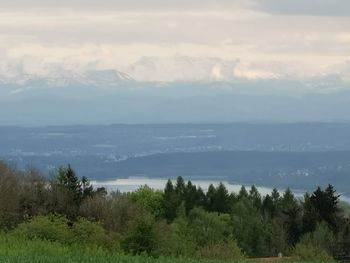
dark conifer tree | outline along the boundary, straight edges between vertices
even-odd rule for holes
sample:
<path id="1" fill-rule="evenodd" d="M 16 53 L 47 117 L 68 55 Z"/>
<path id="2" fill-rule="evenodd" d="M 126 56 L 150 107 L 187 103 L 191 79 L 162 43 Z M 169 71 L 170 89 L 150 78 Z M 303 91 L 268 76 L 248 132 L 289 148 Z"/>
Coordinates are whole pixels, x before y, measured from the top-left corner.
<path id="1" fill-rule="evenodd" d="M 229 206 L 231 211 L 231 208 L 235 205 L 238 200 L 238 196 L 233 192 L 231 192 L 229 196 Z"/>
<path id="2" fill-rule="evenodd" d="M 301 223 L 302 225 L 301 218 L 301 209 L 298 205 L 293 207 L 289 207 L 286 209 L 282 211 L 283 215 L 283 228 L 285 229 L 287 236 L 286 240 L 288 244 L 288 245 L 293 246 L 298 242 L 301 235 Z"/>
<path id="3" fill-rule="evenodd" d="M 177 194 L 180 204 L 183 200 L 184 201 L 185 196 L 185 192 L 186 188 L 184 180 L 181 176 L 178 176 L 176 182 L 175 189 L 174 189 L 176 194 Z"/>
<path id="4" fill-rule="evenodd" d="M 290 189 L 291 188 L 287 188 L 285 192 L 283 194 L 282 198 L 280 200 L 282 208 L 283 209 L 288 209 L 289 207 L 293 207 L 297 204 L 297 200 L 296 200 L 294 195 Z"/>
<path id="5" fill-rule="evenodd" d="M 262 207 L 263 214 L 265 219 L 269 219 L 273 217 L 274 215 L 274 205 L 273 200 L 269 194 L 267 194 L 264 198 L 263 200 Z"/>
<path id="6" fill-rule="evenodd" d="M 261 210 L 262 203 L 261 196 L 256 187 L 253 185 L 250 190 L 249 193 L 249 197 L 248 197 L 251 201 L 253 206 L 259 211 Z"/>
<path id="7" fill-rule="evenodd" d="M 94 190 L 92 185 L 91 185 L 89 180 L 84 176 L 83 176 L 81 180 L 82 197 L 83 199 L 87 197 L 92 197 L 94 194 Z"/>
<path id="8" fill-rule="evenodd" d="M 275 187 L 272 191 L 271 196 L 273 202 L 275 207 L 276 207 L 277 211 L 278 210 L 280 209 L 281 201 L 281 197 L 279 192 Z"/>
<path id="9" fill-rule="evenodd" d="M 197 189 L 196 206 L 203 207 L 201 208 L 206 208 L 207 202 L 206 194 L 204 192 L 201 187 L 198 187 Z"/>
<path id="10" fill-rule="evenodd" d="M 174 188 L 172 181 L 169 179 L 166 184 L 164 191 L 164 205 L 165 215 L 166 219 L 170 222 L 176 217 L 176 212 L 179 206 L 178 201 L 177 195 Z"/>
<path id="11" fill-rule="evenodd" d="M 245 186 L 242 185 L 242 186 L 239 192 L 238 196 L 238 200 L 247 199 L 248 199 L 248 195 L 249 196 L 247 191 L 245 187 Z"/>
<path id="12" fill-rule="evenodd" d="M 172 181 L 169 179 L 166 184 L 164 191 L 165 198 L 167 198 L 171 196 L 174 193 L 174 189 Z"/>
<path id="13" fill-rule="evenodd" d="M 208 190 L 206 196 L 207 203 L 206 205 L 206 209 L 209 211 L 215 211 L 215 203 L 216 189 L 213 184 L 210 184 L 208 188 Z"/>
<path id="14" fill-rule="evenodd" d="M 309 193 L 306 193 L 304 196 L 303 207 L 302 226 L 302 232 L 304 233 L 313 232 L 316 228 L 316 226 L 318 219 L 317 211 L 315 209 L 311 201 L 311 197 Z"/>
<path id="15" fill-rule="evenodd" d="M 328 225 L 332 230 L 336 232 L 337 230 L 338 213 L 338 209 L 339 195 L 336 195 L 336 191 L 334 189 L 332 185 L 328 185 L 328 186 L 323 192 L 319 186 L 310 197 L 310 202 L 312 207 L 312 211 L 315 213 L 315 217 L 318 222 L 324 221 L 328 223 Z"/>
<path id="16" fill-rule="evenodd" d="M 193 185 L 191 181 L 188 181 L 187 186 L 186 184 L 185 195 L 185 206 L 186 214 L 188 215 L 189 212 L 194 208 L 198 201 L 197 200 L 197 189 L 195 185 Z"/>
<path id="17" fill-rule="evenodd" d="M 273 199 L 275 204 L 277 203 L 277 206 L 275 205 L 280 216 L 282 221 L 282 226 L 285 230 L 287 236 L 286 240 L 289 245 L 295 245 L 299 239 L 302 233 L 302 208 L 299 203 L 290 189 L 291 188 L 287 188 L 285 192 L 283 193 L 282 197 L 279 197 L 278 190 Z M 307 196 L 304 198 L 308 199 Z M 273 191 L 273 193 L 275 192 L 277 191 Z"/>
<path id="18" fill-rule="evenodd" d="M 221 213 L 225 213 L 229 212 L 229 196 L 228 191 L 224 184 L 222 183 L 220 183 L 216 189 L 214 197 L 214 211 Z"/>
<path id="19" fill-rule="evenodd" d="M 73 198 L 76 203 L 80 203 L 82 196 L 81 182 L 80 181 L 75 172 L 71 167 L 69 164 L 67 167 L 60 167 L 58 172 L 57 181 L 58 186 L 65 188 L 71 194 Z"/>

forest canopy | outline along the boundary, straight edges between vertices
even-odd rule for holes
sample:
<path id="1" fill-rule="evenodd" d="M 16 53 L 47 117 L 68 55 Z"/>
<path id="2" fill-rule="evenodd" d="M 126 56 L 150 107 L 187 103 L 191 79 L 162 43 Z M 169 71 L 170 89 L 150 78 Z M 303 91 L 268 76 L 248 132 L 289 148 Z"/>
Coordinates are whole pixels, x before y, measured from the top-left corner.
<path id="1" fill-rule="evenodd" d="M 296 198 L 290 188 L 281 193 L 276 189 L 264 196 L 253 186 L 247 190 L 243 185 L 239 193 L 229 193 L 224 184 L 210 185 L 208 189 L 203 189 L 180 177 L 173 181 L 169 180 L 162 191 L 143 186 L 130 193 L 108 192 L 103 188 L 94 188 L 86 177 L 80 178 L 70 166 L 62 166 L 52 178 L 43 177 L 36 169 L 19 170 L 0 161 L 0 228 L 5 234 L 31 240 L 38 239 L 61 243 L 65 245 L 79 244 L 96 246 L 117 253 L 134 255 L 219 259 L 239 259 L 249 257 L 271 257 L 280 254 L 302 259 L 320 259 L 345 258 L 349 256 L 350 238 L 350 227 L 349 218 L 339 196 L 331 184 L 324 188 L 318 187 L 313 193 L 307 193 L 301 198 Z"/>

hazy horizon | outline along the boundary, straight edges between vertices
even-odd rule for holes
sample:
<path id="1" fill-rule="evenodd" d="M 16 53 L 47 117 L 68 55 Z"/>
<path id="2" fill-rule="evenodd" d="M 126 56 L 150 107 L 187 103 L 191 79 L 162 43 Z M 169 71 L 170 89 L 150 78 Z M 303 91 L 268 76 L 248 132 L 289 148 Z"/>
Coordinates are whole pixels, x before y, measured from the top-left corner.
<path id="1" fill-rule="evenodd" d="M 272 122 L 349 122 L 350 118 L 346 113 L 350 111 L 350 29 L 350 5 L 348 0 L 283 1 L 273 0 L 220 0 L 215 2 L 208 0 L 191 2 L 170 0 L 165 2 L 158 0 L 137 1 L 109 0 L 94 1 L 73 0 L 69 1 L 41 0 L 14 0 L 0 2 L 0 123 L 6 125 L 30 125 L 134 123 L 195 123 Z"/>

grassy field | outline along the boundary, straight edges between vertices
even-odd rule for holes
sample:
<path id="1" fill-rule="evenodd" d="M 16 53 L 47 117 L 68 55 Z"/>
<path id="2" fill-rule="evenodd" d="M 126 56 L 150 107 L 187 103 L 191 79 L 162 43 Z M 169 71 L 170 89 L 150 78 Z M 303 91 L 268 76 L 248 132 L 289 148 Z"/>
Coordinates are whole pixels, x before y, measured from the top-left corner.
<path id="1" fill-rule="evenodd" d="M 115 254 L 96 247 L 76 246 L 66 246 L 59 243 L 43 241 L 41 240 L 28 240 L 4 234 L 0 234 L 0 262 L 17 263 L 88 263 L 92 262 L 107 263 L 117 262 L 124 263 L 225 263 L 230 262 L 235 263 L 252 262 L 252 260 L 238 261 L 203 260 L 187 259 L 182 259 L 160 258 L 156 259 L 138 256 L 136 257 Z"/>

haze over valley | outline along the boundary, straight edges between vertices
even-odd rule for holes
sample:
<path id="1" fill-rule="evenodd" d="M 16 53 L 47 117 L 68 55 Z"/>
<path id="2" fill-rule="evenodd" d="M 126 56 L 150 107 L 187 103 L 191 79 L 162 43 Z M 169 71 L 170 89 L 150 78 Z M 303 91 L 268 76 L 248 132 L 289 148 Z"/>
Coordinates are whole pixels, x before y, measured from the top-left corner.
<path id="1" fill-rule="evenodd" d="M 318 185 L 334 184 L 340 192 L 350 196 L 348 189 L 350 166 L 350 141 L 348 137 L 350 130 L 350 124 L 342 123 L 251 124 L 250 124 L 237 123 L 233 124 L 169 124 L 147 125 L 69 126 L 26 127 L 0 127 L 1 141 L 0 158 L 21 168 L 36 167 L 48 176 L 56 171 L 60 165 L 70 163 L 80 175 L 99 181 L 107 181 L 130 177 L 167 178 L 175 179 L 179 175 L 196 180 L 224 181 L 233 184 L 241 184 L 285 188 L 290 187 L 296 190 L 311 190 Z"/>

